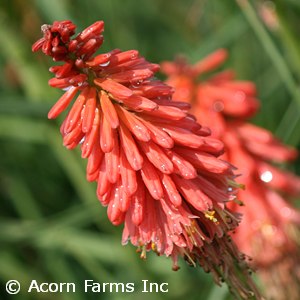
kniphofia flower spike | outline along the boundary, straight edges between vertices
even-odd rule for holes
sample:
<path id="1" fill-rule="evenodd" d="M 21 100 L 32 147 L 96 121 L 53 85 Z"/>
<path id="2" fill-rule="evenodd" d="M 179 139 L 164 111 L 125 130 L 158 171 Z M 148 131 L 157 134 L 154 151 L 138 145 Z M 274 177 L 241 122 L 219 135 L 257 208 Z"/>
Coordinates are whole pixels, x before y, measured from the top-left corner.
<path id="1" fill-rule="evenodd" d="M 243 218 L 240 225 L 232 236 L 241 250 L 254 259 L 254 264 L 260 271 L 267 285 L 266 292 L 271 299 L 298 299 L 300 292 L 300 262 L 299 247 L 295 234 L 299 235 L 300 213 L 286 200 L 287 196 L 300 194 L 300 179 L 292 173 L 283 170 L 275 166 L 273 162 L 281 163 L 295 159 L 297 154 L 296 150 L 282 144 L 269 131 L 249 123 L 247 119 L 255 114 L 260 106 L 256 96 L 256 87 L 252 82 L 235 80 L 233 70 L 227 70 L 215 73 L 210 73 L 209 79 L 201 80 L 201 75 L 212 72 L 222 64 L 227 58 L 227 52 L 223 49 L 219 49 L 193 65 L 189 65 L 184 58 L 180 57 L 174 62 L 162 62 L 162 69 L 168 76 L 167 83 L 176 88 L 173 100 L 180 99 L 192 104 L 192 111 L 201 123 L 211 128 L 213 137 L 221 139 L 224 143 L 226 151 L 222 157 L 237 166 L 241 175 L 238 179 L 246 186 L 246 190 L 239 190 L 238 197 L 246 204 L 241 208 L 236 201 L 228 204 L 235 212 L 242 212 Z"/>
<path id="2" fill-rule="evenodd" d="M 223 152 L 223 144 L 217 139 L 210 137 L 210 130 L 198 124 L 193 116 L 188 113 L 189 105 L 183 102 L 172 102 L 173 88 L 152 77 L 160 67 L 147 61 L 135 50 L 123 52 L 117 49 L 94 56 L 95 52 L 102 43 L 103 21 L 96 22 L 73 38 L 75 26 L 69 20 L 42 26 L 43 37 L 33 45 L 33 51 L 41 50 L 56 61 L 63 61 L 63 65 L 55 66 L 49 70 L 56 75 L 48 82 L 52 86 L 66 91 L 50 111 L 47 117 L 55 118 L 73 103 L 61 127 L 64 145 L 70 150 L 80 144 L 82 157 L 88 159 L 87 168 L 87 180 L 98 182 L 97 195 L 102 205 L 107 206 L 108 217 L 115 226 L 124 223 L 123 245 L 129 241 L 139 249 L 142 258 L 146 258 L 147 251 L 152 250 L 158 254 L 172 257 L 174 270 L 178 269 L 178 257 L 182 256 L 192 267 L 199 263 L 205 271 L 212 273 L 216 282 L 227 281 L 236 297 L 246 298 L 255 295 L 259 300 L 259 295 L 248 274 L 248 269 L 244 256 L 238 250 L 227 234 L 238 226 L 239 217 L 226 208 L 226 203 L 234 199 L 236 191 L 232 165 L 217 157 Z"/>

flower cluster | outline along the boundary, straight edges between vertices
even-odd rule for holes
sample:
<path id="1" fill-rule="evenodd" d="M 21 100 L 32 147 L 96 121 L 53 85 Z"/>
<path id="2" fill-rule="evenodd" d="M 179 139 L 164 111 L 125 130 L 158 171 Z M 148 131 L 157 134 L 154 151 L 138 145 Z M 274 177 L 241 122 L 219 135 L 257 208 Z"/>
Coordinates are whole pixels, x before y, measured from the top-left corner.
<path id="1" fill-rule="evenodd" d="M 239 168 L 241 175 L 239 179 L 247 188 L 239 191 L 238 197 L 244 201 L 245 207 L 240 207 L 236 202 L 228 205 L 235 211 L 243 212 L 243 220 L 233 236 L 240 249 L 245 253 L 253 257 L 255 266 L 262 270 L 262 274 L 268 282 L 268 291 L 272 299 L 288 299 L 298 299 L 300 274 L 300 256 L 295 234 L 299 230 L 300 220 L 300 214 L 290 203 L 286 201 L 283 195 L 296 195 L 300 193 L 300 178 L 275 166 L 273 162 L 282 163 L 295 159 L 297 155 L 295 149 L 287 147 L 278 141 L 269 131 L 248 123 L 247 119 L 255 114 L 260 106 L 256 98 L 256 88 L 254 84 L 248 81 L 237 81 L 233 71 L 227 70 L 210 75 L 208 79 L 201 81 L 201 75 L 212 71 L 221 65 L 226 59 L 227 53 L 223 48 L 216 51 L 194 65 L 188 65 L 184 58 L 179 58 L 174 62 L 162 62 L 162 71 L 168 75 L 167 83 L 176 88 L 174 99 L 183 99 L 192 105 L 192 111 L 201 123 L 211 128 L 213 137 L 219 138 L 224 142 L 226 151 L 223 157 Z M 287 281 L 290 287 L 286 286 Z"/>
<path id="2" fill-rule="evenodd" d="M 246 298 L 255 295 L 258 300 L 260 297 L 248 274 L 249 269 L 245 261 L 245 256 L 240 253 L 227 233 L 235 229 L 239 221 L 238 215 L 231 212 L 225 205 L 235 198 L 236 186 L 233 166 L 218 157 L 223 153 L 223 143 L 217 139 L 210 137 L 210 130 L 198 124 L 195 117 L 188 112 L 189 103 L 172 101 L 173 88 L 154 78 L 153 74 L 160 69 L 158 65 L 148 62 L 135 50 L 123 52 L 117 49 L 103 54 L 93 55 L 102 42 L 103 22 L 96 22 L 73 38 L 75 27 L 69 20 L 42 26 L 43 37 L 33 45 L 33 51 L 41 50 L 56 61 L 64 61 L 62 65 L 50 69 L 56 76 L 48 82 L 51 86 L 65 90 L 63 95 L 50 110 L 48 118 L 56 118 L 74 101 L 61 127 L 64 145 L 70 150 L 80 144 L 82 157 L 87 159 L 87 180 L 98 182 L 97 195 L 101 203 L 107 207 L 108 218 L 115 226 L 124 223 L 123 240 L 124 245 L 129 241 L 139 249 L 142 258 L 146 258 L 147 251 L 152 250 L 158 254 L 172 257 L 174 270 L 178 269 L 178 257 L 182 256 L 192 266 L 200 264 L 206 272 L 212 272 L 217 283 L 226 280 L 237 297 Z"/>

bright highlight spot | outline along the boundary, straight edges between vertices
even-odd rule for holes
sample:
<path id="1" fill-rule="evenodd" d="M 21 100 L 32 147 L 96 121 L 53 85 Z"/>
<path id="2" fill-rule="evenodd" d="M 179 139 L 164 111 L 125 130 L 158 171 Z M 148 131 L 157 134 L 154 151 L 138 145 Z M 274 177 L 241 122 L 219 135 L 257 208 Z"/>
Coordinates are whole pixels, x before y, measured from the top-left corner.
<path id="1" fill-rule="evenodd" d="M 273 174 L 269 171 L 264 171 L 266 172 L 262 173 L 260 177 L 262 181 L 266 182 L 266 183 L 270 182 L 273 178 Z"/>

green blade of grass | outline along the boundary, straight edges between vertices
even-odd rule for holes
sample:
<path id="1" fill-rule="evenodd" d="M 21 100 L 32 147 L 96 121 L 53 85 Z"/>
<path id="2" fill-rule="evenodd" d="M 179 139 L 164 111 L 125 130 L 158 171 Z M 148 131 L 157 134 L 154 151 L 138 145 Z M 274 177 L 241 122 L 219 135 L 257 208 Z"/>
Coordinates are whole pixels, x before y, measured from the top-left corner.
<path id="1" fill-rule="evenodd" d="M 267 31 L 256 15 L 255 11 L 249 1 L 245 0 L 236 0 L 236 1 L 244 15 L 253 29 L 257 36 L 261 44 L 264 48 L 268 54 L 270 58 L 282 79 L 287 89 L 291 95 L 293 100 L 299 108 L 300 106 L 300 92 L 296 83 L 284 59 L 272 40 Z M 300 120 L 300 116 L 298 115 L 295 116 L 291 108 L 287 110 L 282 120 L 283 120 L 278 126 L 277 130 L 277 134 L 286 142 L 290 139 L 297 127 Z M 293 124 L 287 125 L 285 120 L 290 120 L 292 119 L 294 120 Z M 299 142 L 300 136 L 299 137 L 293 142 Z"/>
<path id="2" fill-rule="evenodd" d="M 198 61 L 202 57 L 215 50 L 221 47 L 226 47 L 230 45 L 234 41 L 244 34 L 247 29 L 246 23 L 242 19 L 242 15 L 234 14 L 231 18 L 227 20 L 222 27 L 218 28 L 210 35 L 201 40 L 198 46 L 192 48 L 192 50 L 188 49 L 187 48 L 187 52 L 192 61 Z"/>
<path id="3" fill-rule="evenodd" d="M 7 62 L 12 65 L 17 72 L 23 88 L 30 101 L 39 101 L 44 95 L 49 93 L 44 90 L 44 83 L 48 81 L 49 76 L 44 68 L 32 60 L 31 47 L 27 40 L 20 36 L 16 30 L 14 30 L 14 26 L 10 24 L 9 18 L 1 11 L 0 14 L 0 38 L 2 45 L 5 45 L 5 47 L 0 47 L 0 53 L 6 58 Z M 53 91 L 49 92 L 53 94 Z"/>
<path id="4" fill-rule="evenodd" d="M 18 213 L 23 219 L 38 219 L 42 218 L 42 215 L 40 210 L 31 192 L 28 187 L 22 179 L 15 176 L 9 176 L 8 180 L 9 192 L 11 196 L 11 198 Z"/>

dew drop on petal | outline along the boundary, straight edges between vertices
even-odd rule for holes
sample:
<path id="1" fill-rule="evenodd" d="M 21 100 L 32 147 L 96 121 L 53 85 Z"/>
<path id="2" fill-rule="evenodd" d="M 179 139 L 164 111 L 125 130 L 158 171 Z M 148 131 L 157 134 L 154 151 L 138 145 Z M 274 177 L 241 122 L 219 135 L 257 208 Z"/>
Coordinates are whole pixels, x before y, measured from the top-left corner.
<path id="1" fill-rule="evenodd" d="M 132 53 L 130 57 L 132 60 L 137 58 L 138 55 L 134 53 L 133 54 Z"/>
<path id="2" fill-rule="evenodd" d="M 137 88 L 142 84 L 143 80 L 141 80 L 135 81 L 137 80 L 131 82 L 131 87 L 133 88 Z M 135 74 L 132 75 L 135 76 Z"/>
<path id="3" fill-rule="evenodd" d="M 61 89 L 64 91 L 69 91 L 71 87 L 72 88 L 74 86 L 71 86 L 73 85 L 69 86 L 65 88 Z"/>
<path id="4" fill-rule="evenodd" d="M 153 195 L 157 196 L 154 198 L 158 199 L 159 191 L 157 189 L 153 189 L 152 191 L 152 195 Z"/>
<path id="5" fill-rule="evenodd" d="M 166 171 L 166 165 L 164 164 L 163 163 L 160 167 L 160 168 L 162 171 Z"/>
<path id="6" fill-rule="evenodd" d="M 260 175 L 260 179 L 264 182 L 268 183 L 272 181 L 273 177 L 273 175 L 270 171 L 266 171 L 264 172 Z"/>
<path id="7" fill-rule="evenodd" d="M 108 61 L 106 62 L 98 65 L 101 67 L 105 67 L 109 65 L 110 63 L 110 61 Z"/>
<path id="8" fill-rule="evenodd" d="M 223 111 L 224 107 L 224 105 L 222 101 L 216 101 L 213 105 L 213 110 L 217 112 L 219 112 Z"/>
<path id="9" fill-rule="evenodd" d="M 83 144 L 84 140 L 85 142 L 85 137 L 84 137 L 80 140 L 79 144 Z"/>

